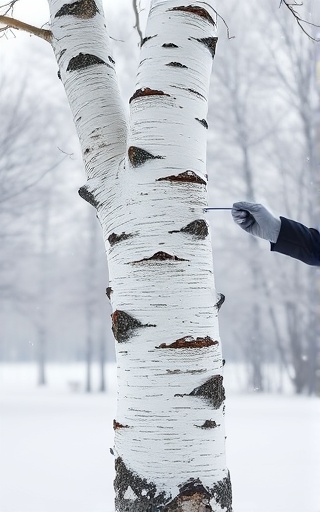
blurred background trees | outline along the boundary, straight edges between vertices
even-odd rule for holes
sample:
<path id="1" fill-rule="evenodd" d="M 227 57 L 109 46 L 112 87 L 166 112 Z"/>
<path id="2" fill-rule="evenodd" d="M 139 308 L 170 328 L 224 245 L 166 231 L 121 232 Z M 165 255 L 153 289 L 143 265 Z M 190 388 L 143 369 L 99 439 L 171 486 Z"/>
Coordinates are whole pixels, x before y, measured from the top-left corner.
<path id="1" fill-rule="evenodd" d="M 101 371 L 98 389 L 105 390 L 104 362 L 114 356 L 107 297 L 107 271 L 102 238 L 93 210 L 78 199 L 77 190 L 83 183 L 82 165 L 73 125 L 50 51 L 40 42 L 28 36 L 23 53 L 19 55 L 10 39 L 0 43 L 0 108 L 1 122 L 0 145 L 0 326 L 0 362 L 38 361 L 38 384 L 46 384 L 45 362 L 84 361 L 83 390 L 92 391 L 91 364 L 99 362 Z M 232 40 L 221 24 L 213 74 L 209 118 L 208 166 L 210 206 L 230 206 L 237 200 L 251 200 L 264 203 L 276 214 L 289 217 L 314 227 L 320 226 L 319 198 L 320 124 L 319 96 L 320 92 L 320 49 L 298 27 L 286 9 L 278 9 L 278 3 L 247 1 L 226 3 L 221 13 L 228 23 Z M 320 271 L 269 251 L 268 244 L 247 235 L 234 225 L 228 212 L 212 212 L 207 215 L 211 225 L 217 290 L 227 295 L 220 313 L 221 335 L 227 364 L 237 363 L 239 386 L 244 389 L 281 392 L 289 382 L 296 393 L 319 393 Z M 128 4 L 114 26 L 115 51 L 123 95 L 129 99 L 134 87 L 133 79 L 137 60 L 139 36 L 133 29 L 136 17 Z M 318 15 L 313 0 L 305 1 L 306 17 Z"/>

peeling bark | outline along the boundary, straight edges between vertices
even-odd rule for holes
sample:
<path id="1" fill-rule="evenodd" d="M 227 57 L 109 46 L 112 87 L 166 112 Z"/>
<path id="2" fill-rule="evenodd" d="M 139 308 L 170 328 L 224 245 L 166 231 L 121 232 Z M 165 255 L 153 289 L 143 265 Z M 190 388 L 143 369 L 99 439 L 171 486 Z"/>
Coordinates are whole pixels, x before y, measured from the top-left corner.
<path id="1" fill-rule="evenodd" d="M 131 103 L 134 99 L 147 96 L 170 96 L 170 95 L 163 92 L 163 91 L 151 89 L 147 87 L 145 88 L 143 88 L 136 90 L 132 97 L 129 99 L 129 103 Z"/>
<path id="2" fill-rule="evenodd" d="M 201 17 L 207 20 L 211 24 L 215 27 L 215 22 L 211 16 L 208 12 L 208 11 L 201 7 L 199 7 L 192 5 L 188 5 L 190 6 L 180 6 L 174 7 L 169 10 L 174 11 L 179 11 L 193 14 Z"/>
<path id="3" fill-rule="evenodd" d="M 180 487 L 180 491 L 178 495 L 169 503 L 163 508 L 162 512 L 214 512 L 210 504 L 210 494 L 206 488 L 204 487 L 199 479 L 191 479 L 190 481 Z"/>
<path id="4" fill-rule="evenodd" d="M 96 56 L 91 54 L 87 54 L 79 53 L 78 55 L 70 59 L 69 63 L 67 67 L 67 71 L 75 71 L 92 66 L 97 65 L 105 65 L 109 67 L 112 67 L 100 58 Z"/>
<path id="5" fill-rule="evenodd" d="M 195 339 L 191 336 L 186 336 L 186 337 L 179 339 L 172 343 L 168 345 L 165 343 L 160 344 L 160 346 L 155 348 L 165 349 L 163 348 L 172 348 L 176 349 L 185 348 L 189 349 L 190 348 L 203 348 L 208 347 L 219 344 L 218 340 L 214 340 L 207 336 L 204 338 L 198 337 Z"/>
<path id="6" fill-rule="evenodd" d="M 55 18 L 64 16 L 69 15 L 84 19 L 89 19 L 95 16 L 99 11 L 94 0 L 80 0 L 70 4 L 66 4 L 61 7 L 55 15 Z"/>
<path id="7" fill-rule="evenodd" d="M 158 178 L 157 181 L 166 181 L 175 182 L 194 183 L 204 185 L 206 185 L 206 181 L 205 181 L 193 171 L 189 170 L 186 171 L 177 175 L 171 175 L 166 177 Z"/>

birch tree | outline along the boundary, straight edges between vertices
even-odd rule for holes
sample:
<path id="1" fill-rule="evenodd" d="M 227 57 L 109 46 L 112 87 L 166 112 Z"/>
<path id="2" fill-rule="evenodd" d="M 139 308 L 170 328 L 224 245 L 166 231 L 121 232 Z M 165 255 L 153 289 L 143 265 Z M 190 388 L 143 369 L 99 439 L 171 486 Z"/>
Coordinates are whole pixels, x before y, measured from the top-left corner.
<path id="1" fill-rule="evenodd" d="M 130 101 L 130 114 L 127 120 L 119 92 L 111 44 L 100 0 L 81 0 L 71 3 L 60 0 L 48 0 L 51 16 L 51 30 L 37 29 L 2 17 L 2 22 L 36 33 L 52 45 L 81 145 L 87 180 L 79 191 L 80 196 L 94 206 L 101 225 L 108 259 L 110 282 L 107 293 L 112 305 L 112 327 L 116 345 L 118 373 L 118 398 L 114 449 L 116 473 L 115 486 L 117 512 L 165 511 L 228 512 L 232 510 L 230 480 L 225 458 L 223 367 L 217 317 L 221 301 L 215 290 L 210 235 L 204 212 L 207 202 L 206 148 L 208 92 L 212 60 L 216 46 L 216 20 L 213 2 L 192 1 L 192 5 L 179 0 L 152 0 L 138 68 L 135 89 Z"/>

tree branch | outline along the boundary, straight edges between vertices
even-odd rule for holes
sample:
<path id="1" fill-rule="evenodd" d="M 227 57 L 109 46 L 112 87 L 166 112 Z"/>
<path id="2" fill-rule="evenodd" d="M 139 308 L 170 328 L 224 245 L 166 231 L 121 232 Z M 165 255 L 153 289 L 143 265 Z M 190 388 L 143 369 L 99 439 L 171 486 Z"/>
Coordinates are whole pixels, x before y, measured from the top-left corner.
<path id="1" fill-rule="evenodd" d="M 320 39 L 315 37 L 311 36 L 304 27 L 303 24 L 306 24 L 313 27 L 320 28 L 320 25 L 310 22 L 301 17 L 300 15 L 294 7 L 299 7 L 303 6 L 303 2 L 298 2 L 295 0 L 291 3 L 287 0 L 280 0 L 280 3 L 279 8 L 283 4 L 287 7 L 294 17 L 298 25 L 305 34 L 312 40 L 316 42 L 320 42 Z"/>
<path id="2" fill-rule="evenodd" d="M 0 23 L 6 25 L 6 26 L 0 29 L 0 31 L 4 31 L 8 29 L 8 28 L 12 28 L 30 33 L 47 41 L 51 43 L 52 31 L 43 29 L 25 23 L 13 18 L 6 16 L 0 15 Z"/>
<path id="3" fill-rule="evenodd" d="M 135 16 L 136 22 L 134 28 L 136 28 L 140 38 L 140 44 L 142 44 L 143 39 L 143 35 L 141 30 L 140 23 L 139 13 L 137 4 L 137 0 L 133 0 L 132 5 L 133 3 L 133 8 Z"/>

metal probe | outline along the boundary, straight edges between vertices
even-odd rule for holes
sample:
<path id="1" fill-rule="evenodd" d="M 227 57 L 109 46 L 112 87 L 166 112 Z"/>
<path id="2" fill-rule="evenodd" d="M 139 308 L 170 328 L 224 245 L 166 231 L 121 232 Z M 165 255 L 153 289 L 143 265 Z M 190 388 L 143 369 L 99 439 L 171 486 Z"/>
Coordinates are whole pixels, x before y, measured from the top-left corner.
<path id="1" fill-rule="evenodd" d="M 204 208 L 204 211 L 213 210 L 232 210 L 232 208 L 220 207 L 207 207 L 209 208 Z"/>

